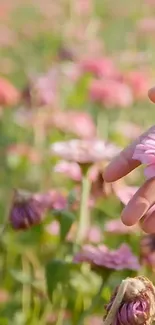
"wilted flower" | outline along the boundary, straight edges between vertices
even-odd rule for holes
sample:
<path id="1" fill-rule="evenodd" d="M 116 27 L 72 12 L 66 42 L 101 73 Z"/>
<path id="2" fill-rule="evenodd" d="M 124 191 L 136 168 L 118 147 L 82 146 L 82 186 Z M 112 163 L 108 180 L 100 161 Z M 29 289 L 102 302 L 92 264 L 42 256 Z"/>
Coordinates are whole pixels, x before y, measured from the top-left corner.
<path id="1" fill-rule="evenodd" d="M 75 139 L 65 142 L 57 142 L 52 145 L 51 148 L 52 155 L 56 155 L 62 158 L 63 159 L 70 161 L 77 162 L 80 164 L 91 164 L 100 161 L 106 161 L 114 157 L 120 150 L 115 145 L 106 143 L 104 141 L 95 139 L 93 140 L 80 140 Z"/>
<path id="2" fill-rule="evenodd" d="M 17 104 L 20 98 L 20 95 L 17 89 L 7 80 L 1 77 L 0 80 L 0 105 L 4 105 L 8 106 Z"/>
<path id="3" fill-rule="evenodd" d="M 105 245 L 101 245 L 97 247 L 89 245 L 85 245 L 81 251 L 75 255 L 74 260 L 74 262 L 78 263 L 85 262 L 89 263 L 93 269 L 98 268 L 105 268 L 117 270 L 129 269 L 130 270 L 138 270 L 140 266 L 139 265 L 137 257 L 132 254 L 130 247 L 124 244 L 119 247 L 119 248 L 115 250 L 111 250 L 107 247 Z"/>
<path id="4" fill-rule="evenodd" d="M 59 48 L 58 53 L 58 58 L 61 60 L 66 60 L 73 61 L 75 58 L 75 56 L 72 49 L 68 48 L 64 46 L 63 46 Z"/>
<path id="5" fill-rule="evenodd" d="M 123 222 L 119 219 L 114 219 L 116 220 L 111 220 L 106 222 L 104 226 L 104 231 L 109 234 L 119 234 L 117 235 L 131 234 L 137 232 L 138 228 L 137 225 L 131 226 L 130 227 L 123 224 Z"/>
<path id="6" fill-rule="evenodd" d="M 105 198 L 109 196 L 114 193 L 112 184 L 110 183 L 106 183 L 104 180 L 104 170 L 102 167 L 101 170 L 98 166 L 96 177 L 95 177 L 92 182 L 91 193 L 92 199 L 97 199 L 101 197 L 103 198 L 103 197 Z M 95 165 L 94 168 L 95 170 Z"/>
<path id="7" fill-rule="evenodd" d="M 147 234 L 142 237 L 140 245 L 140 259 L 142 263 L 148 266 L 152 269 L 155 270 L 155 235 L 153 234 Z"/>
<path id="8" fill-rule="evenodd" d="M 110 303 L 106 307 L 106 315 L 104 318 L 104 322 L 106 325 L 106 316 L 108 319 L 108 315 L 109 311 L 112 314 L 111 319 L 111 325 L 117 324 L 120 325 L 133 325 L 131 324 L 140 325 L 151 325 L 155 317 L 155 289 L 151 281 L 144 277 L 139 276 L 134 278 L 128 278 L 122 281 L 121 285 L 116 289 L 112 297 Z M 119 295 L 119 288 L 122 287 L 123 295 L 122 292 Z M 123 286 L 126 287 L 123 292 Z M 115 307 L 113 304 L 115 300 Z"/>
<path id="9" fill-rule="evenodd" d="M 62 111 L 58 110 L 54 112 L 53 113 L 50 120 L 51 125 L 52 125 L 64 132 L 66 132 L 74 134 L 82 138 L 88 138 L 86 139 L 93 138 L 96 134 L 96 129 L 93 121 L 91 117 L 88 113 L 83 112 L 69 111 Z"/>
<path id="10" fill-rule="evenodd" d="M 147 165 L 144 172 L 147 179 L 149 179 L 155 176 L 155 128 L 152 128 L 150 132 L 147 136 L 143 138 L 141 142 L 137 144 L 133 155 L 133 159 L 138 160 L 143 164 Z"/>
<path id="11" fill-rule="evenodd" d="M 34 225 L 39 224 L 43 219 L 45 208 L 41 202 L 32 194 L 24 191 L 22 190 L 16 190 L 14 193 L 13 201 L 12 206 L 10 212 L 9 219 L 12 226 L 15 230 L 24 230 L 33 226 Z"/>
<path id="12" fill-rule="evenodd" d="M 101 103 L 103 105 L 108 108 L 112 108 L 116 106 L 120 107 L 124 107 L 124 108 L 129 106 L 132 105 L 133 101 L 133 96 L 130 87 L 126 84 L 118 81 L 112 80 L 93 80 L 91 84 L 90 85 L 89 91 L 90 99 L 93 101 Z"/>
<path id="13" fill-rule="evenodd" d="M 111 78 L 115 78 L 118 76 L 118 72 L 113 61 L 110 58 L 106 57 L 102 57 L 104 58 L 100 58 L 84 59 L 84 60 L 80 62 L 80 67 L 83 72 L 86 72 L 91 73 L 96 76 L 98 77 Z"/>

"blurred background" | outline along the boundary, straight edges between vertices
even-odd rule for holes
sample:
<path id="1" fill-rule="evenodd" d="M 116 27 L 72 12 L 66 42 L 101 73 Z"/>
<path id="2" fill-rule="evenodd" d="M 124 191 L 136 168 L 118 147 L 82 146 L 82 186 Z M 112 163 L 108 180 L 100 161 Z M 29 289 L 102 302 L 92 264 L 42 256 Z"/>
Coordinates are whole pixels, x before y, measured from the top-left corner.
<path id="1" fill-rule="evenodd" d="M 144 236 L 137 226 L 128 228 L 122 224 L 119 217 L 122 209 L 127 203 L 143 180 L 143 168 L 132 173 L 124 179 L 114 184 L 104 184 L 104 169 L 106 164 L 124 147 L 154 123 L 155 113 L 154 105 L 148 99 L 148 89 L 154 85 L 155 75 L 154 44 L 155 28 L 155 0 L 103 0 L 0 0 L 0 199 L 0 325 L 22 325 L 103 324 L 104 306 L 108 301 L 112 291 L 121 279 L 138 271 L 153 278 L 155 240 L 154 236 Z M 97 255 L 100 262 L 96 262 Z M 97 248 L 102 244 L 102 249 Z"/>

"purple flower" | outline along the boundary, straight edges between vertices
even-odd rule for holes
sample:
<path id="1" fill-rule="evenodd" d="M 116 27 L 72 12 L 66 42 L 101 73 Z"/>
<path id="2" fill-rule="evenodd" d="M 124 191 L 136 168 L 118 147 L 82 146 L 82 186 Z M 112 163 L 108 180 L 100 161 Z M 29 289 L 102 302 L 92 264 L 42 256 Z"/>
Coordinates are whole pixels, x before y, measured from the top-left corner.
<path id="1" fill-rule="evenodd" d="M 42 221 L 44 212 L 45 210 L 43 205 L 33 194 L 26 192 L 22 190 L 16 190 L 14 194 L 13 203 L 10 213 L 9 218 L 11 224 L 14 229 L 19 230 L 30 228 L 32 226 L 38 224 Z"/>
<path id="2" fill-rule="evenodd" d="M 111 325 L 147 325 L 151 324 L 154 319 L 155 315 L 155 289 L 152 283 L 146 278 L 140 276 L 133 278 L 128 278 L 125 280 L 126 284 L 126 288 L 125 293 L 120 300 L 121 300 L 118 308 L 113 315 L 113 319 L 112 320 Z M 113 312 L 114 307 L 113 303 L 117 301 L 119 286 L 115 291 L 109 303 L 106 307 L 106 316 L 104 317 L 105 323 L 108 316 L 109 311 Z"/>
<path id="3" fill-rule="evenodd" d="M 129 246 L 125 244 L 124 244 L 119 247 L 119 248 L 115 250 L 111 250 L 107 247 L 105 245 L 101 245 L 97 247 L 90 245 L 85 245 L 81 251 L 75 255 L 74 260 L 75 263 L 85 262 L 89 263 L 92 267 L 93 268 L 106 268 L 116 270 L 121 270 L 125 269 L 134 270 L 138 270 L 140 266 L 139 265 L 137 257 L 133 255 L 133 254 Z"/>

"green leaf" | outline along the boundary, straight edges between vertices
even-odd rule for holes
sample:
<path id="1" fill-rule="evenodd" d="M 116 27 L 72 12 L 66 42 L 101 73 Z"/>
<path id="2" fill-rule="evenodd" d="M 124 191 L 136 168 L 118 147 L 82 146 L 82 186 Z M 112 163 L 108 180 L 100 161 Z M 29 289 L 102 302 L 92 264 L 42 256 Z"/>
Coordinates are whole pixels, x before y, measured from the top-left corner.
<path id="1" fill-rule="evenodd" d="M 50 300 L 52 301 L 53 297 L 53 293 L 55 289 L 56 289 L 58 284 L 67 284 L 69 279 L 70 263 L 67 263 L 64 261 L 56 259 L 52 259 L 46 266 L 46 271 L 45 269 L 46 275 L 46 282 L 48 295 Z"/>
<path id="2" fill-rule="evenodd" d="M 10 273 L 15 280 L 23 284 L 32 284 L 33 280 L 29 275 L 23 272 L 16 270 L 12 269 L 11 271 L 10 269 Z"/>
<path id="3" fill-rule="evenodd" d="M 61 216 L 60 221 L 60 227 L 61 225 L 60 232 L 60 237 L 62 241 L 66 238 L 66 236 L 68 233 L 72 225 L 75 220 L 75 218 L 74 214 L 68 211 L 64 211 Z"/>
<path id="4" fill-rule="evenodd" d="M 75 220 L 75 215 L 71 212 L 66 210 L 60 211 L 55 211 L 57 210 L 53 211 L 52 212 L 55 217 L 56 217 L 60 224 L 60 237 L 62 242 L 66 237 L 66 236 L 68 233 L 72 225 Z"/>

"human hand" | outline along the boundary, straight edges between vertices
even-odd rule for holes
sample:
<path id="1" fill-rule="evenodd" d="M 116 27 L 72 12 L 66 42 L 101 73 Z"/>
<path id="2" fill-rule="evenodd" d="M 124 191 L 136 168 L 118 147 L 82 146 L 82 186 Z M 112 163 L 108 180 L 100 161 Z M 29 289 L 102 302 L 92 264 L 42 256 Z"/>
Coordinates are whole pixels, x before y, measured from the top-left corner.
<path id="1" fill-rule="evenodd" d="M 155 177 L 152 177 L 143 184 L 132 198 L 128 204 L 124 209 L 121 216 L 122 220 L 124 224 L 130 226 L 135 224 L 140 220 L 140 225 L 143 230 L 147 233 L 155 233 Z M 155 134 L 155 125 L 148 130 L 148 131 L 143 134 L 135 141 L 121 152 L 107 167 L 105 171 L 104 178 L 106 182 L 113 182 L 123 177 L 141 165 L 141 161 L 133 159 L 133 155 L 135 151 L 137 144 L 142 143 L 143 140 L 147 138 L 149 134 Z M 155 87 L 148 92 L 148 94 L 150 99 L 155 103 Z M 155 144 L 155 136 L 153 140 Z"/>

